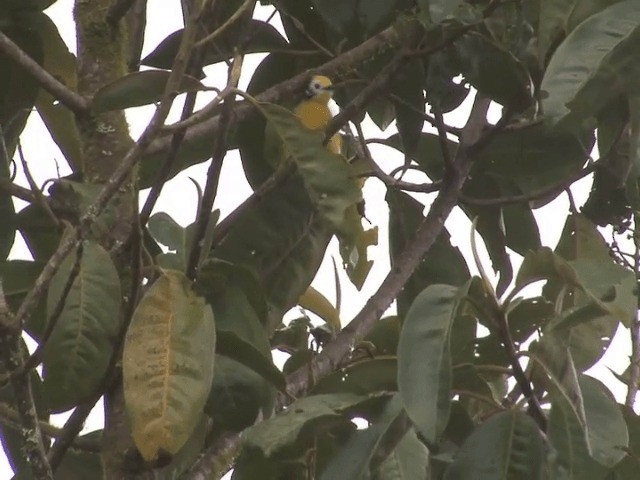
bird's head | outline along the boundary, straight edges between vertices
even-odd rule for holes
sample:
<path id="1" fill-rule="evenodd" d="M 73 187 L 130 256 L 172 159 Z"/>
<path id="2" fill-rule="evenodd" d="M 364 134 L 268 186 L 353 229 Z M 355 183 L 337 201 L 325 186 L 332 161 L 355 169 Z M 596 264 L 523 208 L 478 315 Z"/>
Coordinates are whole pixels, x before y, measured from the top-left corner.
<path id="1" fill-rule="evenodd" d="M 328 77 L 320 75 L 314 75 L 311 79 L 307 87 L 305 92 L 308 98 L 313 99 L 320 101 L 327 102 L 331 97 L 333 93 L 332 82 Z"/>

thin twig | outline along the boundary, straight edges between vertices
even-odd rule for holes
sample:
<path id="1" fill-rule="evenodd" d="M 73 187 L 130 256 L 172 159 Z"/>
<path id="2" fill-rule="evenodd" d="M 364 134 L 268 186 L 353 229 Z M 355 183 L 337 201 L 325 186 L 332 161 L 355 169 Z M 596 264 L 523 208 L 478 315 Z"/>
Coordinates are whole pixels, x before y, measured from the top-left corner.
<path id="1" fill-rule="evenodd" d="M 442 113 L 440 109 L 435 107 L 432 107 L 433 112 L 440 146 L 445 170 L 451 168 L 452 168 L 452 159 L 448 144 L 447 133 Z"/>
<path id="2" fill-rule="evenodd" d="M 178 153 L 184 139 L 185 133 L 185 129 L 181 128 L 174 132 L 169 149 L 167 151 L 161 167 L 137 219 L 141 225 L 146 225 L 156 203 L 178 159 Z M 206 52 L 205 48 L 197 50 L 193 56 L 187 67 L 186 72 L 192 75 L 196 75 L 202 68 Z M 182 121 L 186 120 L 192 117 L 198 92 L 193 91 L 187 93 L 183 106 L 180 119 Z"/>
<path id="3" fill-rule="evenodd" d="M 12 182 L 6 178 L 0 178 L 0 189 L 9 194 L 26 202 L 33 203 L 37 200 L 31 190 L 27 189 L 16 184 Z"/>
<path id="4" fill-rule="evenodd" d="M 392 175 L 388 174 L 382 170 L 372 157 L 362 130 L 361 124 L 358 121 L 355 126 L 358 136 L 356 145 L 358 149 L 358 154 L 362 156 L 366 159 L 367 163 L 373 170 L 371 175 L 379 179 L 387 186 L 391 188 L 396 188 L 407 191 L 422 192 L 433 192 L 438 190 L 441 186 L 442 182 L 439 181 L 431 183 L 417 184 L 395 179 Z"/>
<path id="5" fill-rule="evenodd" d="M 627 393 L 625 403 L 629 408 L 633 408 L 638 390 L 638 383 L 640 380 L 640 323 L 639 310 L 637 309 L 630 326 L 631 344 L 632 349 L 629 370 L 629 381 L 627 385 Z M 634 252 L 634 266 L 633 270 L 637 286 L 640 278 L 640 213 L 636 211 L 633 212 L 634 228 L 633 232 Z M 640 304 L 640 297 L 637 293 L 637 303 Z"/>
<path id="6" fill-rule="evenodd" d="M 84 426 L 85 420 L 93 409 L 99 398 L 94 396 L 76 407 L 73 412 L 67 420 L 58 435 L 55 442 L 47 454 L 47 458 L 54 472 L 60 464 L 67 450 L 76 440 L 77 436 Z"/>
<path id="7" fill-rule="evenodd" d="M 0 423 L 18 431 L 22 428 L 19 413 L 4 403 L 0 402 Z M 94 453 L 100 453 L 101 449 L 100 442 L 95 440 L 79 437 L 81 438 L 76 438 L 72 444 L 72 447 L 76 449 Z M 48 438 L 55 439 L 62 434 L 62 429 L 43 421 L 39 421 L 40 427 L 43 434 Z"/>
<path id="8" fill-rule="evenodd" d="M 519 362 L 519 356 L 512 338 L 505 312 L 500 309 L 495 316 L 497 332 L 504 347 L 506 355 L 513 370 L 513 376 L 521 392 L 527 400 L 529 405 L 529 413 L 536 422 L 542 431 L 546 431 L 547 420 L 539 402 L 538 398 L 532 388 L 531 384 Z"/>
<path id="9" fill-rule="evenodd" d="M 85 114 L 89 108 L 87 100 L 60 82 L 37 63 L 6 35 L 0 31 L 0 48 L 3 52 L 27 71 L 38 83 L 42 87 L 76 114 Z"/>
<path id="10" fill-rule="evenodd" d="M 255 6 L 256 0 L 245 0 L 241 6 L 221 25 L 213 32 L 202 39 L 194 43 L 194 48 L 199 48 L 207 43 L 212 41 L 225 31 L 239 19 L 240 19 L 246 10 L 253 6 Z"/>
<path id="11" fill-rule="evenodd" d="M 18 141 L 17 148 L 23 171 L 37 204 L 41 207 L 57 228 L 61 227 L 61 221 L 55 214 L 46 198 L 34 180 L 32 176 L 23 152 L 21 142 Z"/>
<path id="12" fill-rule="evenodd" d="M 188 278 L 194 279 L 197 273 L 203 246 L 203 240 L 206 234 L 213 205 L 217 192 L 223 160 L 227 152 L 227 138 L 231 123 L 230 119 L 234 103 L 234 96 L 230 96 L 224 100 L 222 115 L 221 119 L 227 127 L 219 130 L 215 140 L 211 162 L 207 174 L 207 178 L 198 214 L 186 272 Z M 236 54 L 229 75 L 227 86 L 236 88 L 240 77 L 244 55 Z"/>

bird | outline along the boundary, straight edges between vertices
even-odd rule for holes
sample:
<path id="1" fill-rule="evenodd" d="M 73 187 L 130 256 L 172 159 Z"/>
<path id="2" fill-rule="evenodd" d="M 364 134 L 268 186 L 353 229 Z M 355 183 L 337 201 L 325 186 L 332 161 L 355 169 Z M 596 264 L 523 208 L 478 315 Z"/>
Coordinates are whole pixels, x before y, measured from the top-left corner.
<path id="1" fill-rule="evenodd" d="M 309 130 L 320 131 L 324 130 L 332 119 L 332 114 L 329 108 L 328 104 L 333 94 L 333 86 L 331 81 L 328 77 L 320 75 L 314 75 L 311 79 L 305 91 L 305 98 L 295 107 L 294 112 L 304 126 Z M 332 136 L 327 145 L 327 149 L 333 153 L 340 154 L 342 149 L 342 140 L 340 134 L 336 134 Z"/>

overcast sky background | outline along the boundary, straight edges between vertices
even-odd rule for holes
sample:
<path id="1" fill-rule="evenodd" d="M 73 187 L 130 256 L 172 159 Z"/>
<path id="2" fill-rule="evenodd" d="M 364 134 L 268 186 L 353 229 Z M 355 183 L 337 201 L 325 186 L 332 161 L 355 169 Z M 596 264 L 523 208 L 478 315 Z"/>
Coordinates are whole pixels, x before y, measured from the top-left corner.
<path id="1" fill-rule="evenodd" d="M 364 187 L 367 217 L 379 228 L 379 245 L 368 250 L 375 262 L 362 290 L 358 292 L 351 284 L 344 272 L 340 272 L 342 291 L 341 317 L 344 323 L 349 321 L 362 307 L 368 298 L 374 293 L 389 270 L 388 251 L 388 211 L 384 198 L 386 189 L 380 181 L 371 178 Z M 38 115 L 33 113 L 22 136 L 22 146 L 32 174 L 39 185 L 58 175 L 51 159 L 55 158 L 58 162 L 61 176 L 71 172 Z M 155 208 L 155 212 L 164 211 L 185 227 L 194 220 L 197 194 L 189 176 L 204 187 L 208 162 L 187 169 L 167 183 Z M 244 178 L 238 151 L 228 152 L 224 161 L 218 194 L 214 207 L 221 210 L 221 218 L 231 213 L 252 191 Z M 166 36 L 182 27 L 180 1 L 149 0 L 147 30 L 142 57 L 151 52 Z M 618 401 L 623 402 L 626 389 L 610 372 L 609 367 L 620 374 L 626 368 L 630 349 L 627 330 L 615 338 L 604 358 L 589 373 L 607 384 L 614 392 Z M 552 202 L 534 212 L 539 224 L 542 244 L 554 248 L 559 238 L 569 209 L 567 197 L 563 194 Z M 471 254 L 469 243 L 471 224 L 463 212 L 456 207 L 446 223 L 453 244 L 459 247 L 467 260 L 471 273 L 477 273 Z M 45 12 L 53 19 L 70 50 L 76 52 L 75 26 L 72 15 L 73 0 L 59 0 Z M 341 261 L 335 239 L 312 285 L 331 301 L 335 301 L 335 285 L 331 256 L 340 265 Z M 379 145 L 371 145 L 372 156 L 386 172 L 403 163 L 403 158 L 396 150 Z M 153 112 L 153 105 L 126 110 L 132 137 L 137 138 L 145 127 Z M 203 83 L 221 88 L 225 86 L 227 74 L 224 65 L 205 67 L 206 78 Z M 240 88 L 245 89 L 254 70 L 265 54 L 252 54 L 245 58 Z M 470 97 L 457 110 L 445 116 L 445 122 L 461 127 L 466 120 L 471 104 Z M 581 206 L 586 199 L 591 185 L 591 176 L 574 184 L 572 191 L 577 205 Z M 103 427 L 101 401 L 87 420 L 83 434 Z M 366 137 L 387 137 L 396 132 L 394 124 L 383 133 L 368 119 L 363 125 Z M 25 245 L 18 234 L 10 258 L 15 259 L 32 259 Z M 4 453 L 0 451 L 0 480 L 11 478 L 11 471 Z M 257 6 L 253 17 L 266 21 L 274 8 Z M 485 270 L 491 273 L 491 265 L 481 240 L 477 237 Z M 169 123 L 178 119 L 182 105 L 180 96 L 174 105 Z M 436 194 L 414 194 L 416 198 L 428 207 Z M 69 414 L 53 415 L 50 423 L 61 427 Z M 198 95 L 198 107 L 206 104 L 211 98 L 211 92 Z M 499 116 L 500 107 L 494 104 L 490 111 L 490 119 L 495 122 Z M 425 177 L 409 172 L 404 178 L 410 181 L 425 181 Z M 518 254 L 511 255 L 516 273 L 522 259 Z M 270 22 L 284 35 L 279 19 L 276 15 Z M 28 182 L 20 173 L 15 182 L 28 188 Z M 283 355 L 274 359 L 280 366 L 287 357 Z M 539 285 L 526 290 L 532 294 L 539 292 Z M 18 199 L 16 208 L 23 208 L 26 204 Z M 141 205 L 146 197 L 146 192 L 141 192 Z M 299 316 L 296 309 L 287 318 Z M 424 131 L 435 131 L 426 123 Z"/>

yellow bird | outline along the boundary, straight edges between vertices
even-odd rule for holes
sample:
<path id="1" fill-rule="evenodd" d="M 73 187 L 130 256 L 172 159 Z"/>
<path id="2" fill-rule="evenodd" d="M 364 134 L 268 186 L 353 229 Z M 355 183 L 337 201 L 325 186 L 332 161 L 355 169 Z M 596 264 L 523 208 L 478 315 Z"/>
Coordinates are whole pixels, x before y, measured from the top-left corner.
<path id="1" fill-rule="evenodd" d="M 306 98 L 299 103 L 294 112 L 305 127 L 311 130 L 324 130 L 332 118 L 332 114 L 328 106 L 333 93 L 332 82 L 328 77 L 319 75 L 314 75 L 310 81 L 305 91 Z M 342 147 L 342 140 L 339 134 L 335 134 L 327 144 L 327 148 L 333 153 L 340 154 Z"/>

